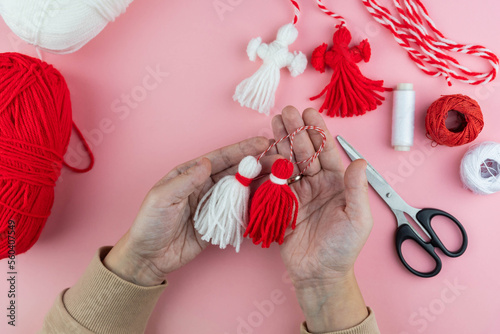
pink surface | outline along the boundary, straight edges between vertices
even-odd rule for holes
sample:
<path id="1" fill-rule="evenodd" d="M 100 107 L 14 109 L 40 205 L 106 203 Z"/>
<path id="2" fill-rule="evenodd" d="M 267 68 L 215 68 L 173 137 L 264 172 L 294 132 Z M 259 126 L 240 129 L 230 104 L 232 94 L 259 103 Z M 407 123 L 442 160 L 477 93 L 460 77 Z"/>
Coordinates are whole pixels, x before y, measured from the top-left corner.
<path id="1" fill-rule="evenodd" d="M 5 315 L 0 322 L 0 333 L 32 333 L 41 327 L 44 316 L 61 290 L 75 283 L 99 246 L 113 244 L 129 227 L 147 190 L 175 165 L 223 145 L 257 135 L 271 136 L 270 119 L 240 106 L 231 99 L 236 85 L 260 66 L 250 62 L 245 55 L 246 44 L 253 37 L 262 36 L 265 41 L 272 41 L 278 28 L 292 18 L 288 1 L 253 0 L 219 1 L 144 0 L 133 3 L 125 14 L 81 50 L 71 55 L 42 54 L 45 60 L 55 65 L 66 76 L 72 95 L 75 121 L 92 139 L 97 164 L 92 172 L 81 176 L 65 170 L 56 188 L 56 200 L 52 214 L 39 241 L 30 252 L 18 257 L 18 327 L 14 330 L 6 325 Z M 449 211 L 463 223 L 469 234 L 469 247 L 462 257 L 455 259 L 443 257 L 443 270 L 436 278 L 424 279 L 411 275 L 400 263 L 394 248 L 395 218 L 375 192 L 370 193 L 375 225 L 372 233 L 356 265 L 357 276 L 367 304 L 374 309 L 382 332 L 401 334 L 428 333 L 500 333 L 500 284 L 498 278 L 499 194 L 486 197 L 476 196 L 462 188 L 458 173 L 459 163 L 467 148 L 432 147 L 425 137 L 423 120 L 427 107 L 442 94 L 462 93 L 477 99 L 484 111 L 486 126 L 477 141 L 499 140 L 498 80 L 488 86 L 474 87 L 458 83 L 449 88 L 443 78 L 429 78 L 417 69 L 389 33 L 374 22 L 359 1 L 326 1 L 347 18 L 356 41 L 368 36 L 373 48 L 372 62 L 361 65 L 363 74 L 374 79 L 382 77 L 391 88 L 400 82 L 414 82 L 417 95 L 416 144 L 410 153 L 397 153 L 390 146 L 391 108 L 392 94 L 386 94 L 388 103 L 358 119 L 327 119 L 329 130 L 345 137 L 383 174 L 391 179 L 396 190 L 411 204 L 418 207 L 433 206 Z M 240 254 L 211 247 L 194 261 L 169 277 L 169 286 L 154 311 L 146 333 L 238 333 L 240 318 L 253 323 L 252 333 L 296 333 L 303 318 L 276 247 L 264 251 L 246 241 Z M 425 1 L 432 16 L 445 34 L 458 42 L 483 44 L 500 54 L 498 38 L 500 4 L 493 0 L 479 1 L 456 0 L 452 1 Z M 330 78 L 309 68 L 297 79 L 283 71 L 273 115 L 288 103 L 303 109 L 309 106 L 319 107 L 320 101 L 309 102 L 308 98 L 321 90 Z M 317 45 L 331 40 L 335 22 L 316 9 L 313 1 L 302 1 L 303 13 L 299 26 L 299 38 L 291 48 L 310 54 Z M 149 70 L 157 68 L 168 73 L 131 108 L 119 101 L 123 94 L 139 93 Z M 2 21 L 0 25 L 0 51 L 16 51 L 36 56 L 35 49 L 16 38 Z M 275 305 L 271 313 L 263 315 L 256 305 L 281 292 L 285 301 Z M 5 279 L 0 279 L 0 308 L 5 310 L 7 289 Z M 71 145 L 73 162 L 83 162 L 74 140 Z M 231 10 L 218 15 L 215 3 L 230 3 Z M 0 261 L 0 272 L 7 272 L 7 262 Z M 474 59 L 466 59 L 467 64 L 483 66 Z"/>

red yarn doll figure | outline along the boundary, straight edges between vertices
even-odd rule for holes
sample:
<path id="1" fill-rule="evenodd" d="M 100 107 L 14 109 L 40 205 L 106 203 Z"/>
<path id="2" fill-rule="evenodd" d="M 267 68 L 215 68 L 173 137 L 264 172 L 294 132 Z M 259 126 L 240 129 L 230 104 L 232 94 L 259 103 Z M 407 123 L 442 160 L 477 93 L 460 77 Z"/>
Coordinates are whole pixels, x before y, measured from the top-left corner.
<path id="1" fill-rule="evenodd" d="M 381 105 L 384 97 L 376 92 L 383 92 L 389 89 L 383 87 L 383 80 L 374 81 L 363 76 L 358 67 L 357 63 L 363 60 L 368 63 L 371 55 L 371 50 L 370 45 L 367 40 L 363 40 L 358 46 L 348 48 L 352 38 L 350 32 L 345 26 L 341 25 L 333 36 L 333 46 L 329 51 L 326 42 L 313 51 L 311 62 L 314 68 L 321 73 L 324 73 L 326 65 L 332 68 L 333 72 L 330 83 L 325 87 L 321 93 L 309 99 L 315 100 L 325 95 L 325 99 L 319 111 L 327 110 L 327 115 L 332 116 L 349 117 L 362 115 L 369 111 L 376 109 L 378 105 Z"/>

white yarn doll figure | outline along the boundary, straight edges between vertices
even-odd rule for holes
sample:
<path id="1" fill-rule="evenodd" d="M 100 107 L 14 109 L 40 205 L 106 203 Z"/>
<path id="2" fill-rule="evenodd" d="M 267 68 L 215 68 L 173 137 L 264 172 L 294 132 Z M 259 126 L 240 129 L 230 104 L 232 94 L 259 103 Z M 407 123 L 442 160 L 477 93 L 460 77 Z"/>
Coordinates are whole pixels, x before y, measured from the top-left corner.
<path id="1" fill-rule="evenodd" d="M 263 61 L 263 65 L 250 77 L 242 81 L 237 87 L 233 99 L 242 105 L 268 115 L 275 102 L 275 95 L 280 79 L 280 69 L 286 66 L 293 77 L 297 76 L 303 73 L 307 65 L 307 59 L 305 55 L 300 52 L 295 51 L 294 53 L 289 52 L 288 47 L 298 38 L 298 29 L 291 23 L 280 28 L 277 34 L 277 39 L 269 44 L 262 43 L 261 37 L 255 38 L 250 41 L 247 48 L 247 53 L 250 60 L 255 62 L 257 54 Z"/>

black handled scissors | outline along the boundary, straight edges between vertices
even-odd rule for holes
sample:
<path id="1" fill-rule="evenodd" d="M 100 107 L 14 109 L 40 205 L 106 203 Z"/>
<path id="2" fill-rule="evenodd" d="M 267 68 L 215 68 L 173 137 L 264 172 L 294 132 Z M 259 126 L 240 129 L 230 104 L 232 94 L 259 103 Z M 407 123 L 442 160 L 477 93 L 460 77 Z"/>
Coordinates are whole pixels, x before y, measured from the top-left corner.
<path id="1" fill-rule="evenodd" d="M 390 208 L 396 217 L 398 226 L 396 232 L 396 246 L 399 257 L 407 269 L 414 274 L 421 277 L 432 277 L 437 275 L 443 266 L 440 258 L 436 253 L 434 249 L 439 248 L 447 257 L 456 257 L 460 256 L 465 252 L 468 242 L 466 231 L 460 222 L 454 217 L 448 213 L 437 209 L 419 209 L 412 207 L 405 202 L 394 190 L 380 174 L 368 163 L 367 170 L 367 177 L 368 181 L 373 188 L 382 198 Z M 435 232 L 431 225 L 431 220 L 437 216 L 443 216 L 449 219 L 460 229 L 462 236 L 462 245 L 457 251 L 453 252 L 447 249 Z M 402 243 L 409 239 L 414 241 L 421 247 L 434 259 L 436 265 L 434 269 L 428 272 L 423 272 L 416 270 L 409 265 L 405 259 L 402 252 Z M 351 160 L 364 159 L 354 148 L 341 137 L 337 135 L 337 139 Z M 405 212 L 419 226 L 429 239 L 427 243 L 423 238 L 413 227 L 405 217 Z"/>

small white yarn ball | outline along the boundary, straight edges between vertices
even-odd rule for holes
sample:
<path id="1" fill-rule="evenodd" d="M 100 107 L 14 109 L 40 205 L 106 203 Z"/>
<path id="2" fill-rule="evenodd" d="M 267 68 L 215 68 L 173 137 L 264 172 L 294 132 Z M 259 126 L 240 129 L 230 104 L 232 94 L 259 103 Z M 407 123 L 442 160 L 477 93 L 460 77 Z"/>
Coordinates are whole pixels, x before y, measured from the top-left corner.
<path id="1" fill-rule="evenodd" d="M 253 179 L 257 177 L 260 173 L 262 169 L 262 165 L 258 162 L 256 158 L 252 156 L 247 156 L 241 161 L 238 167 L 238 173 L 242 176 L 246 178 Z"/>
<path id="2" fill-rule="evenodd" d="M 276 40 L 288 46 L 295 42 L 298 36 L 298 31 L 294 24 L 292 22 L 281 27 L 278 31 Z"/>
<path id="3" fill-rule="evenodd" d="M 107 24 L 123 13 L 132 0 L 0 0 L 0 14 L 6 23 L 15 34 L 23 40 L 46 51 L 59 54 L 70 53 L 78 50 L 101 32 Z"/>
<path id="4" fill-rule="evenodd" d="M 492 142 L 484 142 L 480 144 L 472 146 L 463 157 L 460 170 L 462 183 L 474 193 L 485 195 L 492 194 L 500 191 L 500 143 Z"/>

